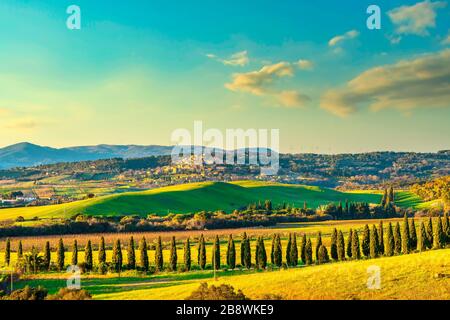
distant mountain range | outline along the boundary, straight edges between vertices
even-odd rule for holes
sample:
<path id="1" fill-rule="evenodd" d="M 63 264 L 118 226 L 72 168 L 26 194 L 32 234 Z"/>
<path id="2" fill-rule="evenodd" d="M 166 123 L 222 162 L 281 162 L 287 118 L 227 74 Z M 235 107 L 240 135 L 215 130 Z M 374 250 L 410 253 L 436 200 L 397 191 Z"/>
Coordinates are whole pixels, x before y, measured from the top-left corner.
<path id="1" fill-rule="evenodd" d="M 147 146 L 133 145 L 106 145 L 86 146 L 59 148 L 46 147 L 24 142 L 5 147 L 0 149 L 0 169 L 6 169 L 16 167 L 25 167 L 62 162 L 71 162 L 115 158 L 138 158 L 151 156 L 170 155 L 173 146 L 165 146 L 151 145 Z"/>

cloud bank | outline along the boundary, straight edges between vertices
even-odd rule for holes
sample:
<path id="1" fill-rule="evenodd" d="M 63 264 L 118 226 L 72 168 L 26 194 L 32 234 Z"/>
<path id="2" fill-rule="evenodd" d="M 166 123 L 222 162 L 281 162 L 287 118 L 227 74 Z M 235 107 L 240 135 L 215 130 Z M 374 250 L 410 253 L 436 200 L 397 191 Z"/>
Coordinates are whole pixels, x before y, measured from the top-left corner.
<path id="1" fill-rule="evenodd" d="M 344 117 L 356 112 L 361 106 L 368 105 L 374 111 L 391 108 L 407 111 L 416 108 L 450 107 L 450 48 L 440 52 L 426 55 L 415 59 L 404 60 L 394 64 L 372 68 L 362 73 L 350 81 L 342 88 L 329 90 L 322 95 L 320 107 L 338 116 Z"/>

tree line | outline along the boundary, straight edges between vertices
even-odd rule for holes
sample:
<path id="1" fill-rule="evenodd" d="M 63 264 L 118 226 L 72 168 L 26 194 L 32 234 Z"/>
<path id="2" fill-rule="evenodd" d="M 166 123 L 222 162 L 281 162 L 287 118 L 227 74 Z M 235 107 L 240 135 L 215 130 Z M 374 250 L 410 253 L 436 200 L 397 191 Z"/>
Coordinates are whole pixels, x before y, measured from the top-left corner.
<path id="1" fill-rule="evenodd" d="M 255 239 L 256 245 L 252 253 L 251 239 L 244 231 L 239 243 L 229 234 L 226 249 L 226 261 L 222 261 L 220 238 L 216 235 L 212 242 L 211 268 L 218 270 L 223 268 L 234 269 L 239 266 L 236 254 L 236 245 L 240 245 L 240 267 L 247 269 L 266 269 L 269 265 L 273 267 L 294 267 L 300 264 L 306 265 L 326 263 L 332 261 L 357 260 L 363 258 L 375 258 L 443 248 L 450 244 L 450 226 L 448 214 L 426 221 L 422 220 L 418 229 L 414 219 L 409 219 L 405 214 L 402 226 L 398 221 L 394 226 L 391 221 L 385 229 L 382 221 L 370 227 L 366 223 L 360 235 L 357 229 L 350 229 L 346 239 L 342 231 L 335 228 L 331 235 L 331 244 L 328 249 L 323 243 L 321 231 L 317 233 L 314 247 L 310 238 L 305 234 L 290 233 L 288 237 L 286 247 L 282 246 L 280 234 L 274 234 L 271 238 L 270 256 L 267 254 L 264 237 L 260 236 Z M 159 236 L 154 247 L 155 252 L 153 265 L 150 263 L 148 253 L 149 247 L 144 236 L 136 246 L 133 236 L 124 247 L 119 239 L 114 242 L 111 259 L 107 261 L 105 241 L 101 236 L 97 251 L 97 265 L 94 266 L 92 241 L 88 240 L 84 248 L 84 261 L 79 261 L 77 239 L 73 240 L 70 264 L 79 266 L 83 272 L 96 271 L 103 274 L 109 271 L 119 273 L 125 270 L 137 270 L 145 272 L 180 271 L 190 271 L 192 267 L 192 250 L 197 250 L 197 266 L 202 270 L 207 269 L 206 241 L 202 233 L 195 248 L 188 237 L 183 244 L 182 266 L 178 254 L 176 238 L 172 237 L 169 246 L 169 261 L 164 261 L 163 251 L 164 245 Z M 18 267 L 30 272 L 53 270 L 64 271 L 67 265 L 66 250 L 63 240 L 59 239 L 56 250 L 56 260 L 52 261 L 50 242 L 45 242 L 42 255 L 34 246 L 28 254 L 23 253 L 22 242 L 19 241 L 17 249 Z M 7 238 L 5 248 L 5 264 L 11 265 L 11 241 Z M 136 259 L 136 249 L 140 252 L 139 259 Z"/>

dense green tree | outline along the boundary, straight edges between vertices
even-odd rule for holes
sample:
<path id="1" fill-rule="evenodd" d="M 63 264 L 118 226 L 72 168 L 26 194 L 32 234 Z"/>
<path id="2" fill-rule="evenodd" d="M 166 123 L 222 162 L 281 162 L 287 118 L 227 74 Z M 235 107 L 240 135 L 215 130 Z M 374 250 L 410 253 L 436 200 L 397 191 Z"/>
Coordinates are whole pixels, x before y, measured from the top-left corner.
<path id="1" fill-rule="evenodd" d="M 404 218 L 402 232 L 402 236 L 401 234 L 402 240 L 402 253 L 404 254 L 408 254 L 411 250 L 411 243 L 409 225 L 409 221 L 407 216 L 405 213 Z"/>
<path id="2" fill-rule="evenodd" d="M 247 237 L 245 241 L 244 252 L 245 267 L 248 269 L 252 268 L 251 267 L 251 250 L 250 241 L 251 241 L 249 237 Z"/>
<path id="3" fill-rule="evenodd" d="M 352 244 L 353 234 L 353 230 L 350 228 L 348 237 L 346 247 L 346 252 L 348 257 L 351 258 L 352 258 Z"/>
<path id="4" fill-rule="evenodd" d="M 414 219 L 415 218 L 411 219 L 411 222 L 409 230 L 410 234 L 410 250 L 413 251 L 417 250 L 417 241 L 418 243 L 416 228 Z"/>
<path id="5" fill-rule="evenodd" d="M 352 258 L 355 259 L 359 259 L 361 258 L 361 254 L 359 236 L 357 230 L 354 230 L 352 234 Z"/>
<path id="6" fill-rule="evenodd" d="M 48 241 L 46 241 L 44 248 L 43 265 L 43 266 L 45 270 L 49 270 L 50 269 L 51 261 L 51 255 L 50 242 Z"/>
<path id="7" fill-rule="evenodd" d="M 379 245 L 378 243 L 379 253 L 381 255 L 383 255 L 385 251 L 384 240 L 384 234 L 383 221 L 380 221 L 378 228 L 378 233 Z"/>
<path id="8" fill-rule="evenodd" d="M 392 203 L 392 205 L 395 201 L 395 195 L 394 190 L 392 186 L 390 186 L 388 193 L 388 199 L 389 203 Z"/>
<path id="9" fill-rule="evenodd" d="M 127 249 L 127 255 L 128 269 L 133 270 L 137 269 L 136 268 L 135 248 L 135 245 L 133 236 L 131 236 L 129 242 Z"/>
<path id="10" fill-rule="evenodd" d="M 276 234 L 273 234 L 272 238 L 271 249 L 271 260 L 270 260 L 272 265 L 275 265 L 275 260 L 274 256 L 275 252 L 276 238 L 277 237 Z"/>
<path id="11" fill-rule="evenodd" d="M 322 238 L 320 230 L 318 233 L 315 249 L 315 253 L 316 263 L 318 260 L 318 252 L 320 248 L 321 245 L 322 247 Z"/>
<path id="12" fill-rule="evenodd" d="M 384 189 L 384 191 L 381 201 L 380 205 L 384 207 L 386 204 L 388 200 L 387 200 L 388 198 L 387 193 L 387 189 Z"/>
<path id="13" fill-rule="evenodd" d="M 373 225 L 372 230 L 372 231 L 370 234 L 370 257 L 373 258 L 377 258 L 379 255 L 379 244 L 378 233 L 377 229 L 375 225 Z"/>
<path id="14" fill-rule="evenodd" d="M 191 269 L 191 254 L 190 241 L 189 237 L 188 237 L 185 242 L 184 249 L 184 266 L 186 271 L 190 271 Z"/>
<path id="15" fill-rule="evenodd" d="M 326 263 L 329 262 L 329 257 L 327 248 L 323 245 L 320 246 L 318 253 L 318 258 L 317 262 L 320 264 Z"/>
<path id="16" fill-rule="evenodd" d="M 291 254 L 292 239 L 292 235 L 290 232 L 286 248 L 286 255 L 285 253 L 286 260 L 286 264 L 289 266 L 291 266 L 291 257 L 290 252 Z"/>
<path id="17" fill-rule="evenodd" d="M 297 266 L 298 262 L 298 250 L 296 237 L 296 233 L 294 232 L 292 236 L 292 241 L 290 249 L 290 258 L 291 266 Z"/>
<path id="18" fill-rule="evenodd" d="M 117 239 L 113 247 L 112 262 L 113 267 L 116 272 L 120 273 L 122 270 L 123 261 L 122 252 L 120 239 Z"/>
<path id="19" fill-rule="evenodd" d="M 176 244 L 176 240 L 174 236 L 172 236 L 170 248 L 170 270 L 172 271 L 176 271 L 177 269 L 178 258 Z"/>
<path id="20" fill-rule="evenodd" d="M 214 268 L 217 270 L 219 270 L 221 266 L 220 251 L 220 243 L 219 238 L 216 234 L 213 248 L 212 261 L 213 268 Z"/>
<path id="21" fill-rule="evenodd" d="M 435 228 L 434 232 L 433 243 L 433 247 L 437 249 L 440 248 L 442 248 L 444 245 L 444 236 L 443 232 L 442 221 L 440 217 L 439 216 L 436 220 Z"/>
<path id="22" fill-rule="evenodd" d="M 386 256 L 393 256 L 395 252 L 395 243 L 393 230 L 392 225 L 390 222 L 387 229 L 386 242 L 385 252 Z"/>
<path id="23" fill-rule="evenodd" d="M 417 249 L 421 251 L 421 252 L 426 251 L 426 250 L 428 246 L 427 241 L 428 243 L 428 238 L 426 230 L 425 225 L 422 220 L 422 222 L 420 224 L 420 231 L 418 240 L 418 244 Z"/>
<path id="24" fill-rule="evenodd" d="M 228 239 L 227 254 L 227 265 L 229 269 L 235 269 L 236 265 L 236 255 L 235 244 L 232 235 L 230 234 Z"/>
<path id="25" fill-rule="evenodd" d="M 255 257 L 256 265 L 257 268 L 260 269 L 265 269 L 267 265 L 267 259 L 265 247 L 263 237 L 259 237 L 257 240 Z"/>
<path id="26" fill-rule="evenodd" d="M 140 242 L 139 244 L 140 258 L 140 262 L 139 266 L 142 271 L 147 272 L 149 269 L 149 263 L 147 243 L 145 237 L 143 237 Z"/>
<path id="27" fill-rule="evenodd" d="M 84 260 L 86 268 L 87 271 L 91 271 L 93 268 L 93 256 L 91 240 L 88 240 L 86 245 L 85 248 L 85 256 Z"/>
<path id="28" fill-rule="evenodd" d="M 305 253 L 306 247 L 306 241 L 307 243 L 306 235 L 307 234 L 303 233 L 300 246 L 300 257 L 303 264 L 306 264 L 306 251 Z"/>
<path id="29" fill-rule="evenodd" d="M 64 244 L 62 238 L 60 238 L 58 243 L 57 250 L 57 265 L 58 271 L 62 271 L 64 269 L 65 263 L 65 251 Z"/>
<path id="30" fill-rule="evenodd" d="M 11 249 L 11 245 L 10 238 L 7 238 L 5 246 L 5 263 L 8 267 L 10 263 Z"/>
<path id="31" fill-rule="evenodd" d="M 427 240 L 428 247 L 430 250 L 433 246 L 434 230 L 433 224 L 431 216 L 428 221 L 427 228 L 427 234 L 428 242 Z"/>
<path id="32" fill-rule="evenodd" d="M 445 240 L 444 238 L 446 244 L 450 244 L 450 223 L 449 219 L 448 212 L 445 212 L 444 215 L 442 222 L 444 236 Z"/>
<path id="33" fill-rule="evenodd" d="M 366 224 L 363 231 L 362 238 L 363 236 L 361 245 L 362 253 L 365 257 L 369 257 L 370 255 L 370 230 L 368 225 Z"/>
<path id="34" fill-rule="evenodd" d="M 275 245 L 274 250 L 274 265 L 278 266 L 276 267 L 281 267 L 282 265 L 282 248 L 280 236 L 278 233 L 275 237 L 276 237 Z"/>
<path id="35" fill-rule="evenodd" d="M 155 265 L 156 271 L 160 272 L 163 271 L 164 265 L 163 252 L 162 241 L 161 236 L 159 236 L 156 243 L 155 250 Z"/>
<path id="36" fill-rule="evenodd" d="M 106 262 L 106 254 L 105 241 L 103 235 L 100 239 L 99 247 L 98 252 L 98 263 L 101 264 L 105 264 Z"/>
<path id="37" fill-rule="evenodd" d="M 78 247 L 76 238 L 73 242 L 73 244 L 72 259 L 71 263 L 73 266 L 77 266 L 78 264 Z"/>
<path id="38" fill-rule="evenodd" d="M 341 230 L 339 230 L 337 240 L 337 259 L 340 261 L 344 261 L 345 259 L 345 247 L 344 236 Z"/>
<path id="39" fill-rule="evenodd" d="M 205 240 L 203 234 L 201 234 L 198 244 L 198 264 L 202 270 L 204 270 L 206 266 L 206 249 Z"/>
<path id="40" fill-rule="evenodd" d="M 394 253 L 396 254 L 400 254 L 402 250 L 402 239 L 399 222 L 397 222 L 395 227 L 394 234 L 394 245 L 395 243 L 394 249 Z"/>
<path id="41" fill-rule="evenodd" d="M 243 267 L 245 267 L 246 266 L 245 261 L 246 249 L 246 245 L 247 235 L 245 231 L 242 236 L 240 247 L 241 265 Z"/>
<path id="42" fill-rule="evenodd" d="M 330 250 L 331 258 L 334 260 L 338 260 L 338 256 L 337 243 L 338 233 L 336 228 L 334 228 L 331 238 L 331 245 Z"/>
<path id="43" fill-rule="evenodd" d="M 311 240 L 308 237 L 307 243 L 306 241 L 305 254 L 306 265 L 311 265 L 313 262 L 313 253 Z"/>
<path id="44" fill-rule="evenodd" d="M 18 259 L 24 258 L 23 257 L 23 249 L 22 242 L 23 241 L 19 240 L 17 253 Z"/>

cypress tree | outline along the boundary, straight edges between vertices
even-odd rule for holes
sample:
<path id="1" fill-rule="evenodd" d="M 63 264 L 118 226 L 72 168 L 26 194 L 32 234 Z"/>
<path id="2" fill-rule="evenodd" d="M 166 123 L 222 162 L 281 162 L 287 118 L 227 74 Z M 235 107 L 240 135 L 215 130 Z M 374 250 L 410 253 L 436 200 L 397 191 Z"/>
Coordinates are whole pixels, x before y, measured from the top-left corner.
<path id="1" fill-rule="evenodd" d="M 275 252 L 276 238 L 276 234 L 273 234 L 272 238 L 271 249 L 271 264 L 274 265 L 275 265 L 275 256 L 274 258 Z"/>
<path id="2" fill-rule="evenodd" d="M 411 219 L 410 232 L 410 250 L 413 251 L 417 250 L 417 243 L 418 241 L 417 236 L 415 223 L 414 219 L 415 218 Z"/>
<path id="3" fill-rule="evenodd" d="M 5 262 L 8 267 L 10 263 L 11 246 L 10 239 L 11 238 L 7 238 L 5 246 Z"/>
<path id="4" fill-rule="evenodd" d="M 338 252 L 337 243 L 338 233 L 336 228 L 334 228 L 331 238 L 331 245 L 330 250 L 331 258 L 334 260 L 338 260 Z"/>
<path id="5" fill-rule="evenodd" d="M 310 241 L 309 237 L 306 243 L 305 252 L 306 265 L 311 265 L 313 262 L 313 253 L 311 239 Z"/>
<path id="6" fill-rule="evenodd" d="M 389 223 L 387 231 L 387 238 L 385 252 L 386 256 L 393 256 L 395 251 L 395 243 L 393 231 L 391 222 Z"/>
<path id="7" fill-rule="evenodd" d="M 140 268 L 145 272 L 147 272 L 149 269 L 149 260 L 148 256 L 147 245 L 145 237 L 143 237 L 140 242 L 139 244 L 140 258 Z"/>
<path id="8" fill-rule="evenodd" d="M 321 264 L 329 262 L 329 259 L 328 252 L 325 246 L 323 245 L 321 245 L 318 252 L 318 261 L 317 259 L 318 264 Z"/>
<path id="9" fill-rule="evenodd" d="M 282 248 L 281 241 L 279 233 L 277 236 L 276 234 L 276 239 L 274 251 L 274 263 L 277 267 L 281 267 L 282 265 Z"/>
<path id="10" fill-rule="evenodd" d="M 435 249 L 442 248 L 444 245 L 444 237 L 443 233 L 442 222 L 440 217 L 437 218 L 437 224 L 436 222 L 435 227 L 433 241 L 433 246 Z"/>
<path id="11" fill-rule="evenodd" d="M 443 231 L 444 235 L 445 244 L 449 244 L 450 242 L 450 223 L 448 215 L 448 212 L 445 212 L 444 215 L 442 223 L 443 227 Z"/>
<path id="12" fill-rule="evenodd" d="M 417 249 L 421 251 L 422 252 L 427 250 L 428 244 L 427 245 L 428 238 L 425 226 L 423 222 L 423 220 L 420 225 L 420 231 L 418 240 L 418 244 Z"/>
<path id="13" fill-rule="evenodd" d="M 247 235 L 245 231 L 242 236 L 240 248 L 241 262 L 241 266 L 244 267 L 246 266 L 245 258 L 246 252 L 246 245 Z"/>
<path id="14" fill-rule="evenodd" d="M 433 246 L 434 230 L 432 219 L 430 216 L 427 226 L 427 240 L 428 247 L 430 250 Z"/>
<path id="15" fill-rule="evenodd" d="M 122 264 L 123 260 L 122 259 L 122 255 L 120 239 L 117 239 L 115 242 L 113 249 L 112 263 L 116 272 L 120 273 L 122 269 Z"/>
<path id="16" fill-rule="evenodd" d="M 362 250 L 362 254 L 366 257 L 369 257 L 370 255 L 370 230 L 368 225 L 366 224 L 363 231 L 363 237 L 361 246 Z"/>
<path id="17" fill-rule="evenodd" d="M 291 254 L 292 238 L 292 234 L 290 233 L 289 235 L 288 242 L 287 244 L 285 258 L 286 256 L 286 264 L 289 266 L 291 266 L 291 257 L 290 252 Z"/>
<path id="18" fill-rule="evenodd" d="M 375 225 L 373 225 L 371 234 L 370 235 L 370 257 L 372 258 L 376 258 L 379 256 L 379 252 L 378 245 L 379 247 L 378 233 L 376 228 Z"/>
<path id="19" fill-rule="evenodd" d="M 337 244 L 337 256 L 339 261 L 344 261 L 345 259 L 345 245 L 343 233 L 340 229 L 338 233 Z"/>
<path id="20" fill-rule="evenodd" d="M 361 258 L 361 254 L 359 238 L 357 230 L 354 230 L 352 234 L 352 258 L 355 259 L 359 259 Z"/>
<path id="21" fill-rule="evenodd" d="M 352 258 L 352 243 L 353 235 L 353 231 L 350 227 L 348 238 L 347 241 L 346 250 L 347 256 L 350 258 Z"/>
<path id="22" fill-rule="evenodd" d="M 21 259 L 23 256 L 23 249 L 21 240 L 19 240 L 17 254 L 19 259 Z"/>
<path id="23" fill-rule="evenodd" d="M 76 238 L 73 242 L 73 244 L 72 259 L 71 264 L 74 266 L 78 265 L 78 249 L 77 242 Z"/>
<path id="24" fill-rule="evenodd" d="M 444 219 L 442 222 L 442 230 L 444 231 L 445 241 L 446 244 L 450 244 L 450 222 L 448 216 L 448 212 L 445 212 L 444 215 Z"/>
<path id="25" fill-rule="evenodd" d="M 86 269 L 87 271 L 91 271 L 93 268 L 93 257 L 91 240 L 88 240 L 86 245 L 85 248 L 85 261 Z"/>
<path id="26" fill-rule="evenodd" d="M 316 263 L 317 262 L 319 258 L 318 257 L 318 252 L 320 248 L 321 245 L 322 247 L 322 240 L 321 233 L 319 230 L 318 234 L 317 239 L 315 250 Z"/>
<path id="27" fill-rule="evenodd" d="M 203 234 L 201 234 L 198 244 L 198 264 L 202 270 L 204 270 L 206 266 L 206 249 L 205 240 Z"/>
<path id="28" fill-rule="evenodd" d="M 48 241 L 46 241 L 44 248 L 44 254 L 43 258 L 44 266 L 45 270 L 49 270 L 50 269 L 51 261 L 51 255 L 50 242 Z"/>
<path id="29" fill-rule="evenodd" d="M 307 243 L 306 235 L 307 234 L 303 233 L 301 241 L 300 249 L 300 253 L 301 261 L 304 263 L 302 264 L 306 264 L 306 251 L 305 253 L 306 247 L 306 241 Z"/>
<path id="30" fill-rule="evenodd" d="M 98 252 L 98 263 L 101 264 L 105 264 L 106 262 L 106 256 L 105 241 L 103 235 L 100 240 L 100 242 Z"/>
<path id="31" fill-rule="evenodd" d="M 245 241 L 245 254 L 244 258 L 245 262 L 245 267 L 248 269 L 252 268 L 251 267 L 251 252 L 250 239 L 248 236 Z"/>
<path id="32" fill-rule="evenodd" d="M 296 237 L 296 233 L 294 232 L 292 237 L 292 241 L 290 249 L 290 258 L 291 266 L 297 266 L 298 262 L 298 250 Z"/>
<path id="33" fill-rule="evenodd" d="M 137 269 L 136 268 L 135 248 L 134 240 L 133 236 L 131 236 L 129 242 L 127 250 L 127 255 L 128 269 L 133 270 Z"/>
<path id="34" fill-rule="evenodd" d="M 214 269 L 219 270 L 221 266 L 220 251 L 220 244 L 218 236 L 216 234 L 213 248 L 212 263 Z"/>
<path id="35" fill-rule="evenodd" d="M 184 249 L 184 266 L 186 271 L 190 271 L 191 267 L 191 254 L 190 241 L 189 237 L 188 237 L 185 242 Z"/>
<path id="36" fill-rule="evenodd" d="M 157 240 L 156 246 L 155 249 L 155 265 L 156 271 L 160 272 L 163 271 L 164 263 L 163 256 L 163 252 L 161 236 L 159 236 Z"/>
<path id="37" fill-rule="evenodd" d="M 57 252 L 57 265 L 58 271 L 62 271 L 64 269 L 65 263 L 65 251 L 64 244 L 62 238 L 60 238 L 58 243 Z"/>
<path id="38" fill-rule="evenodd" d="M 173 236 L 171 241 L 170 252 L 170 270 L 172 271 L 176 271 L 177 269 L 178 256 L 177 255 L 176 240 L 174 236 Z"/>
<path id="39" fill-rule="evenodd" d="M 259 237 L 257 240 L 256 251 L 255 262 L 256 260 L 256 267 L 259 269 L 265 269 L 267 264 L 267 259 L 266 252 L 264 244 L 264 241 L 262 237 Z"/>
<path id="40" fill-rule="evenodd" d="M 379 243 L 378 247 L 379 249 L 379 254 L 382 255 L 383 255 L 385 251 L 384 240 L 384 234 L 383 221 L 380 221 L 378 229 L 378 233 Z"/>
<path id="41" fill-rule="evenodd" d="M 402 252 L 403 254 L 407 254 L 410 252 L 411 244 L 409 226 L 409 221 L 407 216 L 405 213 L 404 218 L 402 232 Z"/>
<path id="42" fill-rule="evenodd" d="M 395 254 L 399 254 L 401 253 L 402 245 L 402 239 L 399 222 L 397 222 L 395 227 L 394 234 L 394 244 L 395 244 L 394 248 L 394 252 Z"/>
<path id="43" fill-rule="evenodd" d="M 235 244 L 232 235 L 230 234 L 229 236 L 227 250 L 227 265 L 229 269 L 235 269 L 236 265 L 236 255 Z"/>

